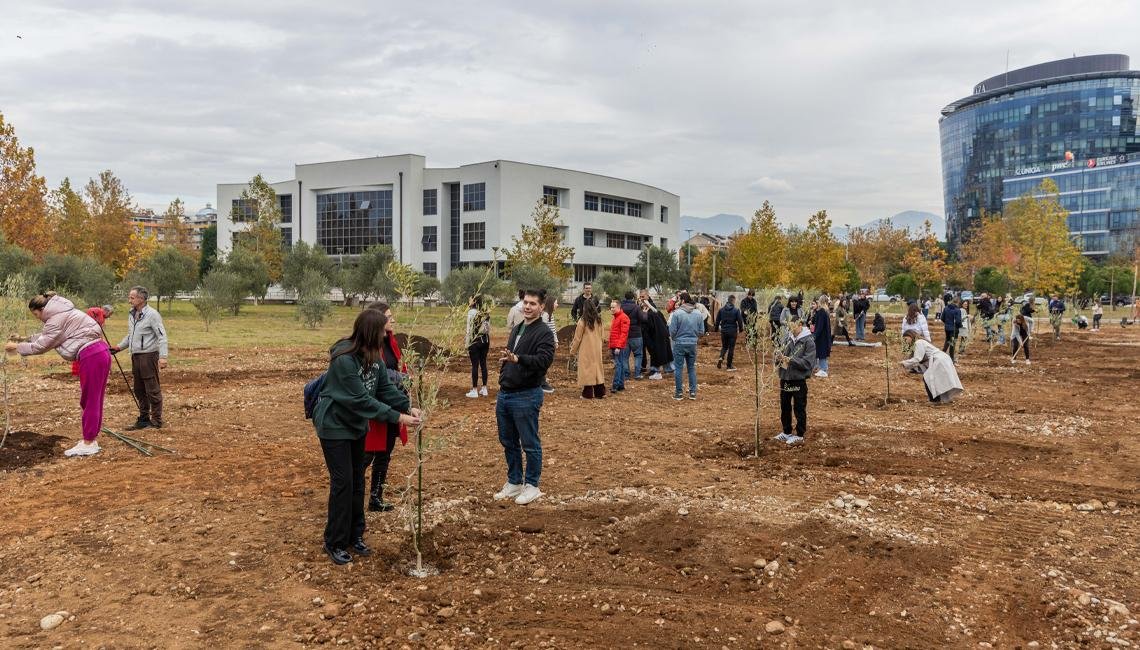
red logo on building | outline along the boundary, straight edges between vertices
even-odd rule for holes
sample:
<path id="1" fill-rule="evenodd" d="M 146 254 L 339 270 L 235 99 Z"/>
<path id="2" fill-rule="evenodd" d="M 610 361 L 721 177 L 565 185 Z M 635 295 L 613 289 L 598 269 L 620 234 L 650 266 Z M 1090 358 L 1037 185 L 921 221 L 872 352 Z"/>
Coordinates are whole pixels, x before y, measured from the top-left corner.
<path id="1" fill-rule="evenodd" d="M 1096 159 L 1088 159 L 1087 164 L 1088 168 L 1094 168 L 1098 165 Z"/>

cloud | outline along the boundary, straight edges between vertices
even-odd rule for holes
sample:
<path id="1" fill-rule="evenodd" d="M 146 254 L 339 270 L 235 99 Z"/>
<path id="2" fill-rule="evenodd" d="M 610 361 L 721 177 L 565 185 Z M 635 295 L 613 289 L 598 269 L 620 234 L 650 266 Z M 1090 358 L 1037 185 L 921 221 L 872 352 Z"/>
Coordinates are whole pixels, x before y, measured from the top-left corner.
<path id="1" fill-rule="evenodd" d="M 756 193 L 765 194 L 781 194 L 793 192 L 794 188 L 786 179 L 774 178 L 765 176 L 751 182 L 748 187 Z"/>

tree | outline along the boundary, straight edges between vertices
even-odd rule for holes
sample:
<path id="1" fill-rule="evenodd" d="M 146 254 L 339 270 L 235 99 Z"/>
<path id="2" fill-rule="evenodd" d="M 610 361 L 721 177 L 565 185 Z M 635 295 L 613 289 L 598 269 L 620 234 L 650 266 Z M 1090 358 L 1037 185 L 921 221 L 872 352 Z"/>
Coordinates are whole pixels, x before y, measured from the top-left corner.
<path id="1" fill-rule="evenodd" d="M 452 269 L 442 283 L 441 292 L 445 300 L 455 308 L 461 308 L 465 309 L 471 297 L 477 294 L 491 295 L 497 299 L 510 299 L 514 297 L 514 292 L 510 284 L 500 280 L 488 274 L 487 269 L 474 267 Z"/>
<path id="2" fill-rule="evenodd" d="M 6 343 L 13 335 L 21 335 L 26 328 L 25 321 L 28 317 L 27 300 L 33 292 L 28 285 L 27 278 L 23 273 L 14 273 L 0 280 L 0 335 Z M 13 366 L 7 353 L 0 353 L 0 386 L 3 396 L 4 426 L 3 433 L 0 437 L 0 449 L 5 445 L 7 435 L 11 432 L 11 415 L 10 388 L 13 377 Z"/>
<path id="3" fill-rule="evenodd" d="M 202 233 L 201 247 L 198 265 L 198 273 L 199 279 L 204 278 L 207 273 L 212 269 L 217 259 L 217 225 L 214 223 L 209 225 Z"/>
<path id="4" fill-rule="evenodd" d="M 598 275 L 592 284 L 599 289 L 601 294 L 612 300 L 612 299 L 620 300 L 624 298 L 625 293 L 634 289 L 633 285 L 625 274 L 612 271 L 607 271 Z"/>
<path id="5" fill-rule="evenodd" d="M 81 194 L 74 190 L 68 178 L 64 178 L 58 189 L 52 192 L 50 201 L 53 217 L 57 230 L 56 243 L 60 252 L 83 257 L 94 257 L 94 242 L 90 212 Z"/>
<path id="6" fill-rule="evenodd" d="M 171 245 L 160 248 L 143 262 L 140 269 L 146 285 L 157 298 L 160 308 L 163 296 L 167 298 L 168 307 L 172 302 L 174 295 L 177 291 L 192 290 L 197 283 L 195 259 L 184 250 Z"/>
<path id="7" fill-rule="evenodd" d="M 793 286 L 804 288 L 817 288 L 829 292 L 836 292 L 844 283 L 847 277 L 844 267 L 844 251 L 831 232 L 831 221 L 824 209 L 810 216 L 805 229 L 794 231 L 789 240 L 790 281 Z"/>
<path id="8" fill-rule="evenodd" d="M 1017 262 L 1019 256 L 1006 221 L 1000 213 L 983 213 L 979 225 L 974 228 L 968 241 L 959 248 L 960 263 L 971 273 L 976 276 L 980 269 L 987 267 L 995 268 L 1000 274 L 1008 275 Z"/>
<path id="9" fill-rule="evenodd" d="M 263 258 L 250 250 L 243 248 L 235 248 L 228 256 L 222 268 L 235 274 L 241 280 L 244 292 L 242 298 L 252 295 L 258 300 L 264 298 L 270 284 L 270 278 L 267 266 Z"/>
<path id="10" fill-rule="evenodd" d="M 906 299 L 918 299 L 920 295 L 920 289 L 913 275 L 909 273 L 901 273 L 890 277 L 886 284 L 886 290 L 888 294 L 893 295 L 897 294 Z"/>
<path id="11" fill-rule="evenodd" d="M 690 287 L 699 288 L 704 291 L 715 290 L 718 286 L 732 285 L 728 281 L 728 275 L 725 262 L 726 256 L 725 251 L 709 247 L 702 251 L 698 256 L 693 259 L 690 278 Z M 713 287 L 714 271 L 717 287 Z"/>
<path id="12" fill-rule="evenodd" d="M 6 242 L 0 232 L 0 284 L 11 275 L 26 271 L 32 267 L 34 259 L 32 254 L 26 250 L 16 245 Z"/>
<path id="13" fill-rule="evenodd" d="M 245 231 L 239 233 L 235 243 L 235 248 L 239 247 L 247 249 L 264 260 L 271 282 L 279 282 L 282 276 L 283 264 L 283 242 L 280 226 L 282 216 L 276 193 L 259 173 L 251 179 L 241 195 L 239 204 L 235 204 L 231 213 L 231 219 L 235 224 L 243 221 L 246 217 L 240 211 L 243 205 L 248 205 L 252 210 L 255 219 Z"/>
<path id="14" fill-rule="evenodd" d="M 317 271 L 326 279 L 327 283 L 326 287 L 332 285 L 336 278 L 336 267 L 334 262 L 325 252 L 323 248 L 300 240 L 285 255 L 283 261 L 283 270 L 281 284 L 284 289 L 300 292 L 301 283 L 306 273 L 311 270 Z"/>
<path id="15" fill-rule="evenodd" d="M 186 221 L 185 205 L 180 198 L 175 198 L 168 206 L 163 215 L 163 232 L 164 236 L 163 243 L 168 246 L 172 246 L 187 252 L 192 251 L 193 247 L 190 228 Z"/>
<path id="16" fill-rule="evenodd" d="M 393 286 L 393 295 L 406 299 L 410 309 L 413 305 L 418 279 L 418 272 L 409 264 L 402 263 L 396 260 L 392 260 L 388 264 L 385 272 Z"/>
<path id="17" fill-rule="evenodd" d="M 981 267 L 974 275 L 973 280 L 973 288 L 975 292 L 984 292 L 996 295 L 1003 295 L 1011 290 L 1011 284 L 1007 275 L 1003 273 L 997 268 L 992 266 Z"/>
<path id="18" fill-rule="evenodd" d="M 389 263 L 395 260 L 395 254 L 390 246 L 377 244 L 370 247 L 360 254 L 355 265 L 347 271 L 345 281 L 345 288 L 348 294 L 364 297 L 379 297 L 387 299 L 396 295 L 394 285 L 387 273 Z"/>
<path id="19" fill-rule="evenodd" d="M 788 281 L 788 241 L 785 233 L 778 226 L 774 207 L 766 200 L 760 209 L 756 210 L 747 231 L 734 237 L 729 245 L 725 262 L 728 272 L 744 286 L 751 288 L 772 287 L 780 286 Z"/>
<path id="20" fill-rule="evenodd" d="M 548 274 L 558 280 L 560 286 L 565 286 L 572 277 L 573 271 L 571 264 L 574 257 L 574 248 L 564 244 L 563 229 L 558 206 L 548 204 L 544 199 L 538 199 L 532 212 L 533 226 L 522 225 L 521 237 L 512 237 L 513 247 L 505 253 L 508 275 L 512 266 L 523 264 L 545 268 Z"/>
<path id="21" fill-rule="evenodd" d="M 895 228 L 889 219 L 883 219 L 871 228 L 852 228 L 848 234 L 846 252 L 848 260 L 854 265 L 863 281 L 874 287 L 883 286 L 894 270 L 900 266 L 912 246 L 908 230 L 904 228 Z"/>
<path id="22" fill-rule="evenodd" d="M 331 306 L 327 298 L 329 287 L 329 281 L 327 276 L 316 268 L 306 268 L 297 287 L 298 292 L 297 311 L 298 316 L 307 328 L 314 329 L 331 313 Z"/>
<path id="23" fill-rule="evenodd" d="M 203 280 L 199 290 L 199 298 L 193 302 L 203 319 L 208 321 L 206 311 L 228 309 L 235 317 L 238 313 L 248 294 L 248 283 L 236 273 L 223 266 L 211 271 Z"/>
<path id="24" fill-rule="evenodd" d="M 1033 193 L 1041 198 L 1028 195 L 1020 197 L 1005 207 L 1004 217 L 1018 257 L 1010 275 L 1018 285 L 1042 294 L 1057 291 L 1065 291 L 1074 285 L 1084 262 L 1082 254 L 1070 237 L 1067 223 L 1068 213 L 1059 203 L 1057 184 L 1047 178 Z"/>
<path id="25" fill-rule="evenodd" d="M 561 283 L 559 279 L 550 275 L 546 267 L 536 265 L 519 263 L 512 265 L 509 270 L 510 279 L 517 290 L 535 289 L 544 291 L 549 295 L 557 297 L 561 288 Z"/>
<path id="26" fill-rule="evenodd" d="M 108 267 L 95 260 L 71 255 L 47 254 L 41 263 L 31 269 L 31 274 L 36 284 L 34 288 L 40 291 L 52 290 L 64 295 L 77 296 L 76 302 L 90 305 L 103 304 L 110 301 L 114 293 L 114 287 L 117 279 L 113 271 Z"/>
<path id="27" fill-rule="evenodd" d="M 147 255 L 137 250 L 151 245 L 147 238 L 135 232 L 131 222 L 136 209 L 128 189 L 109 169 L 99 174 L 98 180 L 91 179 L 84 188 L 90 219 L 91 252 L 96 259 L 113 269 L 120 279 Z"/>
<path id="28" fill-rule="evenodd" d="M 204 323 L 205 329 L 208 333 L 211 324 L 220 318 L 224 308 L 220 300 L 209 291 L 204 284 L 199 286 L 198 291 L 198 296 L 190 301 L 197 311 Z"/>
<path id="29" fill-rule="evenodd" d="M 847 293 L 852 294 L 857 292 L 863 285 L 861 276 L 855 265 L 848 261 L 844 265 L 845 278 L 843 282 L 842 290 Z"/>
<path id="30" fill-rule="evenodd" d="M 426 298 L 441 291 L 442 284 L 436 276 L 423 273 L 418 273 L 415 289 L 416 295 L 422 298 Z"/>
<path id="31" fill-rule="evenodd" d="M 923 292 L 936 294 L 940 293 L 948 273 L 947 256 L 946 250 L 940 245 L 936 236 L 932 231 L 930 221 L 926 220 L 923 231 L 919 236 L 904 258 L 903 264 Z"/>
<path id="32" fill-rule="evenodd" d="M 639 253 L 638 260 L 633 269 L 632 276 L 636 284 L 640 285 L 646 281 L 646 270 L 645 265 L 646 253 L 648 249 L 650 262 L 649 273 L 649 288 L 653 288 L 658 292 L 665 290 L 678 288 L 687 283 L 688 275 L 680 276 L 676 252 L 661 247 L 651 246 Z"/>
<path id="33" fill-rule="evenodd" d="M 50 221 L 46 203 L 47 187 L 43 177 L 36 174 L 34 151 L 32 147 L 21 147 L 13 126 L 0 113 L 0 229 L 7 241 L 28 250 L 38 257 L 54 249 L 53 238 L 53 227 Z"/>

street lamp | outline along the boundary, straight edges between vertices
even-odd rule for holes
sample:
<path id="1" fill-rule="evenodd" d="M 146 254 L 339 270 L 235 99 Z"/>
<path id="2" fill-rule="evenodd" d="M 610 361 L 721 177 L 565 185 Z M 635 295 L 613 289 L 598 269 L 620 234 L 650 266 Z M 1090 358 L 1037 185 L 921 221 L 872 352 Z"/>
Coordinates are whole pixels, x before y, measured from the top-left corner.
<path id="1" fill-rule="evenodd" d="M 685 244 L 686 251 L 687 255 L 687 263 L 691 268 L 691 245 L 688 241 L 692 238 L 691 234 L 694 229 L 690 228 L 685 229 L 687 234 L 687 238 Z"/>
<path id="2" fill-rule="evenodd" d="M 497 246 L 492 246 L 493 256 L 493 263 L 494 267 L 495 279 L 497 280 L 499 279 L 498 270 L 498 253 L 501 247 Z"/>
<path id="3" fill-rule="evenodd" d="M 850 240 L 851 232 L 850 224 L 844 224 L 846 230 L 845 243 L 845 263 L 848 262 L 848 252 Z"/>
<path id="4" fill-rule="evenodd" d="M 650 251 L 652 247 L 652 241 L 646 241 L 645 255 L 646 259 L 646 290 L 648 294 L 650 286 Z"/>

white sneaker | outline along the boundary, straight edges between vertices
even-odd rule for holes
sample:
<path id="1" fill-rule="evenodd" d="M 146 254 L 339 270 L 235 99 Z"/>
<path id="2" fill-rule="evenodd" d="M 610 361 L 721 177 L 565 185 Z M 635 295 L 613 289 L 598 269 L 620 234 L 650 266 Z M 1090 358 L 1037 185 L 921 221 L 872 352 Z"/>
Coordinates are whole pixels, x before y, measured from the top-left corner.
<path id="1" fill-rule="evenodd" d="M 653 380 L 662 380 L 663 376 L 659 373 L 654 373 L 648 377 L 648 379 Z"/>
<path id="2" fill-rule="evenodd" d="M 484 397 L 488 396 L 488 390 L 486 386 L 482 386 L 479 390 L 479 395 L 484 396 Z"/>
<path id="3" fill-rule="evenodd" d="M 815 373 L 814 374 L 815 377 L 823 378 L 827 378 L 829 376 L 827 372 L 820 370 Z"/>
<path id="4" fill-rule="evenodd" d="M 97 441 L 93 441 L 90 443 L 83 441 L 79 441 L 76 445 L 64 452 L 65 457 L 88 456 L 99 453 L 102 450 Z"/>
<path id="5" fill-rule="evenodd" d="M 790 446 L 803 443 L 804 439 L 803 437 L 795 435 L 791 435 L 785 440 L 786 444 Z"/>
<path id="6" fill-rule="evenodd" d="M 520 493 L 515 500 L 515 503 L 521 505 L 526 505 L 540 497 L 543 493 L 535 486 L 527 484 L 522 489 Z"/>
<path id="7" fill-rule="evenodd" d="M 1026 359 L 1025 363 L 1027 366 L 1031 365 L 1031 360 Z"/>
<path id="8" fill-rule="evenodd" d="M 786 442 L 790 436 L 782 432 L 772 438 L 774 440 L 782 442 Z"/>
<path id="9" fill-rule="evenodd" d="M 502 489 L 494 495 L 494 500 L 502 500 L 519 496 L 524 490 L 524 486 L 520 484 L 513 484 L 509 482 L 504 484 Z"/>
<path id="10" fill-rule="evenodd" d="M 475 398 L 479 397 L 479 393 L 477 389 L 476 388 L 472 388 L 471 390 L 466 393 L 466 397 L 469 398 Z"/>

